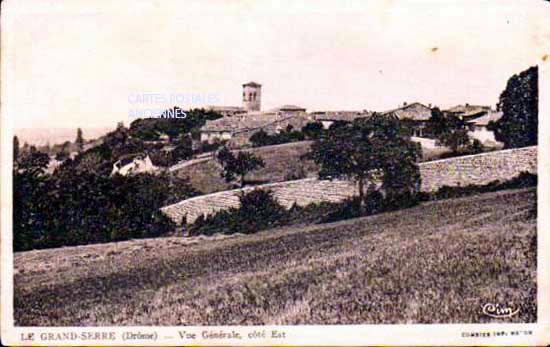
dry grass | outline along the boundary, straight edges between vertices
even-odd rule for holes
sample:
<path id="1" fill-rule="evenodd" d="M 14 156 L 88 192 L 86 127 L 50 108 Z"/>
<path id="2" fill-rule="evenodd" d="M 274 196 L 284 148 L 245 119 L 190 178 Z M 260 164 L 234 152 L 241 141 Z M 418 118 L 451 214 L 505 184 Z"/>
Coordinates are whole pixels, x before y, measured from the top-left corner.
<path id="1" fill-rule="evenodd" d="M 285 228 L 244 236 L 240 235 L 214 239 L 194 239 L 170 238 L 17 253 L 15 257 L 15 319 L 17 325 L 61 326 L 76 325 L 177 325 L 431 323 L 502 322 L 534 322 L 536 318 L 536 268 L 533 241 L 536 234 L 536 191 L 531 189 L 490 193 L 474 197 L 428 203 L 411 209 L 325 225 Z M 496 319 L 481 315 L 481 305 L 488 303 L 517 303 L 521 308 L 519 314 L 509 319 Z"/>

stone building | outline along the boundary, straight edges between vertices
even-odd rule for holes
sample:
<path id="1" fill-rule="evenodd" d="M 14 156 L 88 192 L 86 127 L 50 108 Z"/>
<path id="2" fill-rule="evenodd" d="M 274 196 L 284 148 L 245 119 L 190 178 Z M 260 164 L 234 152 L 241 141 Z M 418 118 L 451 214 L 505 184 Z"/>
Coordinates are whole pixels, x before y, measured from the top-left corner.
<path id="1" fill-rule="evenodd" d="M 502 112 L 493 110 L 490 106 L 474 105 L 467 104 L 462 105 L 458 105 L 443 111 L 447 115 L 455 116 L 463 121 L 470 137 L 470 138 L 479 140 L 484 145 L 488 147 L 500 148 L 504 145 L 497 141 L 494 135 L 494 132 L 488 129 L 488 125 L 491 121 L 495 122 L 502 117 Z"/>
<path id="2" fill-rule="evenodd" d="M 492 109 L 490 106 L 472 105 L 467 103 L 463 105 L 458 105 L 448 109 L 444 110 L 443 109 L 443 113 L 447 115 L 454 116 L 462 120 L 467 121 L 482 116 Z"/>
<path id="3" fill-rule="evenodd" d="M 488 147 L 492 147 L 499 148 L 503 146 L 503 144 L 497 141 L 493 131 L 488 129 L 488 124 L 491 122 L 495 122 L 501 118 L 503 114 L 499 111 L 489 110 L 479 117 L 470 119 L 466 121 L 466 124 L 470 138 L 479 140 L 482 144 Z"/>
<path id="4" fill-rule="evenodd" d="M 244 109 L 248 112 L 253 111 L 261 111 L 261 84 L 252 81 L 242 85 L 243 87 L 243 105 Z"/>
<path id="5" fill-rule="evenodd" d="M 285 105 L 275 108 L 270 111 L 271 112 L 286 116 L 294 116 L 302 114 L 303 116 L 306 112 L 306 109 L 302 107 L 294 105 Z"/>
<path id="6" fill-rule="evenodd" d="M 405 125 L 411 127 L 411 135 L 417 137 L 423 137 L 425 131 L 428 126 L 429 119 L 431 118 L 431 108 L 418 102 L 416 102 L 409 104 L 405 102 L 402 106 L 392 110 L 387 111 L 382 113 L 384 115 L 393 115 L 398 119 L 407 123 Z"/>
<path id="7" fill-rule="evenodd" d="M 217 141 L 227 141 L 230 148 L 237 148 L 249 144 L 249 138 L 255 133 L 262 130 L 269 134 L 273 134 L 286 129 L 290 124 L 294 129 L 299 130 L 309 122 L 314 120 L 306 114 L 285 114 L 273 112 L 258 112 L 234 117 L 226 117 L 207 122 L 200 130 L 200 138 L 201 142 L 213 143 Z"/>

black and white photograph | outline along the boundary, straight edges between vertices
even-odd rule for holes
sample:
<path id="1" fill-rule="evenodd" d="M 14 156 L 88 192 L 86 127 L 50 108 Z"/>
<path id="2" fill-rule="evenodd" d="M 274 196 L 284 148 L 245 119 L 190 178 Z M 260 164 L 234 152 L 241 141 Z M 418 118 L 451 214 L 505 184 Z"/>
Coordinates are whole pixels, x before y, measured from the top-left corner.
<path id="1" fill-rule="evenodd" d="M 391 1 L 145 0 L 127 1 L 7 0 L 1 4 L 1 107 L 2 343 L 6 345 L 382 345 L 547 345 L 550 341 L 550 304 L 549 237 L 544 236 L 548 211 L 549 135 L 544 117 L 549 111 L 550 1 L 399 0 Z"/>

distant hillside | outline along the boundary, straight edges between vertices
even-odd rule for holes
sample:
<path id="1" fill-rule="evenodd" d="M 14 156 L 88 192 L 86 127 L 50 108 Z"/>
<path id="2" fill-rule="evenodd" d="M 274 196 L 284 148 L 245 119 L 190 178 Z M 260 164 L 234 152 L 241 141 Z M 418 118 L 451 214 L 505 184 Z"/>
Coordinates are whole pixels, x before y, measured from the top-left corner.
<path id="1" fill-rule="evenodd" d="M 76 138 L 77 128 L 18 128 L 13 132 L 18 136 L 20 144 L 22 145 L 26 142 L 30 145 L 42 146 L 48 144 L 52 145 L 57 144 L 61 144 L 66 141 L 73 142 Z M 105 134 L 110 131 L 114 130 L 114 126 L 112 127 L 85 128 L 81 128 L 83 132 L 83 136 L 85 140 L 95 139 Z"/>

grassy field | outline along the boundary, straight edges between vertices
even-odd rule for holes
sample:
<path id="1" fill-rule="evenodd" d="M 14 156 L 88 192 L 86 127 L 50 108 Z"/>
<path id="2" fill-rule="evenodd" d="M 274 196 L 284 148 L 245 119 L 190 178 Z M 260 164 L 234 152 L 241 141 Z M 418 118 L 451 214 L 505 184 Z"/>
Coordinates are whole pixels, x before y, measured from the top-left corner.
<path id="1" fill-rule="evenodd" d="M 284 228 L 249 235 L 221 236 L 214 238 L 165 238 L 17 253 L 15 257 L 15 319 L 18 326 L 190 325 L 421 323 L 536 322 L 536 190 L 528 189 L 484 194 L 472 197 L 426 203 L 415 208 L 329 224 Z M 487 303 L 510 303 L 520 306 L 519 314 L 507 319 L 490 318 L 481 313 L 481 306 Z"/>
<path id="2" fill-rule="evenodd" d="M 265 163 L 265 167 L 255 171 L 246 176 L 247 180 L 252 180 L 266 183 L 279 182 L 296 179 L 317 176 L 318 168 L 311 160 L 302 160 L 300 157 L 309 151 L 311 142 L 307 141 L 298 142 L 264 147 L 252 148 L 249 151 L 261 157 Z M 214 160 L 210 160 L 195 165 L 178 170 L 176 174 L 181 177 L 188 177 L 192 185 L 197 189 L 205 194 L 231 189 L 231 185 L 225 182 L 220 176 L 221 168 L 219 164 Z"/>

